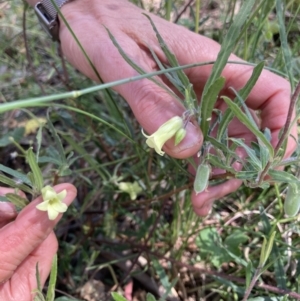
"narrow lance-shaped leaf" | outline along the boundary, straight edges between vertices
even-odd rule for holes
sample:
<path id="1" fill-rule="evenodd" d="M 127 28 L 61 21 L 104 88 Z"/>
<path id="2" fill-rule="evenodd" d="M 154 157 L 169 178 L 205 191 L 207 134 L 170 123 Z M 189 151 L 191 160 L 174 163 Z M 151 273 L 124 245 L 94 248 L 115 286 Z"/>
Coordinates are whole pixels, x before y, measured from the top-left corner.
<path id="1" fill-rule="evenodd" d="M 17 208 L 22 209 L 29 204 L 28 200 L 16 194 L 12 193 L 9 193 L 5 195 L 8 200 L 17 207 Z"/>
<path id="2" fill-rule="evenodd" d="M 115 38 L 109 30 L 107 27 L 106 29 L 110 38 L 114 45 L 118 50 L 120 54 L 127 63 L 135 70 L 140 74 L 146 74 L 146 71 L 139 66 L 132 60 L 131 60 L 121 47 Z M 182 100 L 170 89 L 164 84 L 152 77 L 147 78 L 163 89 L 170 95 L 176 99 L 180 101 Z"/>
<path id="3" fill-rule="evenodd" d="M 239 91 L 239 94 L 242 99 L 247 99 L 251 91 L 255 85 L 264 67 L 264 62 L 261 62 L 254 68 L 251 76 L 244 87 Z M 218 141 L 219 140 L 223 137 L 224 133 L 227 129 L 230 121 L 233 119 L 234 115 L 232 111 L 228 109 L 229 110 L 226 110 L 221 121 L 219 125 L 217 136 Z M 238 101 L 237 97 L 236 97 L 233 102 L 236 103 L 240 104 Z"/>
<path id="4" fill-rule="evenodd" d="M 62 164 L 66 164 L 66 159 L 64 149 L 61 140 L 58 135 L 57 132 L 52 123 L 49 114 L 49 109 L 47 112 L 47 124 L 50 132 L 54 139 L 55 143 L 55 145 L 59 154 L 60 162 L 61 160 Z"/>
<path id="5" fill-rule="evenodd" d="M 26 158 L 27 160 L 33 175 L 35 187 L 38 193 L 39 192 L 40 192 L 43 187 L 44 183 L 42 173 L 37 163 L 36 157 L 35 156 L 32 150 L 32 148 L 29 148 L 26 153 Z"/>
<path id="6" fill-rule="evenodd" d="M 272 181 L 278 182 L 281 183 L 295 183 L 295 184 L 299 183 L 299 179 L 293 175 L 287 172 L 283 171 L 270 169 L 268 172 L 268 175 L 271 176 Z"/>
<path id="7" fill-rule="evenodd" d="M 249 157 L 250 158 L 249 163 L 254 166 L 256 170 L 261 171 L 262 169 L 262 165 L 260 161 L 257 157 L 254 150 L 252 149 L 242 141 L 241 140 L 241 139 L 230 138 L 233 142 L 242 147 L 243 147 Z"/>
<path id="8" fill-rule="evenodd" d="M 170 50 L 160 34 L 154 23 L 150 17 L 146 14 L 144 14 L 149 20 L 155 33 L 161 48 L 166 56 L 167 59 L 171 66 L 174 67 L 179 66 L 179 64 L 176 57 Z M 190 82 L 188 78 L 185 73 L 181 70 L 180 70 L 176 72 L 178 76 L 184 86 L 187 87 L 190 85 Z M 192 96 L 195 100 L 196 98 L 196 96 L 194 92 Z"/>
<path id="9" fill-rule="evenodd" d="M 213 110 L 219 94 L 222 89 L 224 86 L 225 82 L 225 78 L 221 77 L 220 77 L 213 82 L 202 99 L 203 103 L 201 107 L 201 124 L 200 126 L 204 137 L 206 137 L 208 133 L 210 121 L 211 121 L 212 115 Z"/>
<path id="10" fill-rule="evenodd" d="M 254 126 L 253 126 L 252 122 L 248 120 L 247 116 L 243 113 L 237 105 L 231 101 L 228 97 L 224 96 L 222 97 L 228 106 L 233 112 L 234 114 L 239 120 L 242 123 L 259 139 L 265 144 L 269 151 L 270 157 L 273 158 L 274 156 L 274 151 L 273 147 L 269 141 L 266 138 L 263 133 L 262 133 Z"/>
<path id="11" fill-rule="evenodd" d="M 248 119 L 252 124 L 255 128 L 256 127 L 258 131 L 259 129 L 259 128 L 252 115 L 247 105 L 246 105 L 244 100 L 237 91 L 233 88 L 230 89 L 235 93 L 233 94 L 235 94 L 238 101 L 239 101 L 240 105 L 243 109 Z"/>
<path id="12" fill-rule="evenodd" d="M 4 173 L 8 174 L 13 177 L 24 183 L 28 185 L 32 185 L 31 181 L 29 179 L 26 175 L 22 173 L 5 166 L 1 164 L 0 165 L 0 171 L 4 172 Z"/>
<path id="13" fill-rule="evenodd" d="M 17 188 L 21 190 L 30 194 L 33 194 L 33 190 L 24 184 L 20 184 L 13 180 L 2 174 L 0 174 L 0 182 L 5 184 L 12 188 Z"/>
<path id="14" fill-rule="evenodd" d="M 54 301 L 55 295 L 55 291 L 57 276 L 57 254 L 55 254 L 55 255 L 52 262 L 50 277 L 47 291 L 46 300 L 47 301 Z"/>
<path id="15" fill-rule="evenodd" d="M 276 231 L 273 231 L 268 240 L 264 236 L 264 241 L 262 246 L 260 260 L 259 264 L 259 268 L 261 268 L 264 266 L 270 255 L 272 250 L 275 237 L 276 233 Z"/>
<path id="16" fill-rule="evenodd" d="M 127 299 L 122 296 L 118 293 L 114 292 L 111 293 L 111 294 L 114 300 L 117 301 L 129 301 Z"/>

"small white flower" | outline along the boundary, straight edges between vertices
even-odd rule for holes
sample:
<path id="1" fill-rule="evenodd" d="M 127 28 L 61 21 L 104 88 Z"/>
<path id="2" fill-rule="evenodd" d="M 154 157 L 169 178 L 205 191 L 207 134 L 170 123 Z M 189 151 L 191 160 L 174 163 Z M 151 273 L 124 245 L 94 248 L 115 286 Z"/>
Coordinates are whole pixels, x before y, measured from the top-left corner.
<path id="1" fill-rule="evenodd" d="M 138 182 L 135 181 L 134 183 L 128 182 L 121 182 L 117 184 L 119 188 L 122 192 L 125 192 L 129 194 L 131 199 L 131 200 L 135 200 L 140 192 L 142 192 L 142 188 L 139 186 Z"/>
<path id="2" fill-rule="evenodd" d="M 147 138 L 146 143 L 150 148 L 154 148 L 157 153 L 162 156 L 166 153 L 162 151 L 162 148 L 166 141 L 167 141 L 174 136 L 177 132 L 178 131 L 183 128 L 184 123 L 182 118 L 178 116 L 174 116 L 174 117 L 170 119 L 159 127 L 158 130 L 151 135 L 150 136 L 146 135 L 142 130 L 143 135 Z"/>
<path id="3" fill-rule="evenodd" d="M 41 190 L 42 194 L 43 202 L 37 205 L 36 208 L 42 211 L 47 211 L 49 219 L 53 220 L 61 213 L 65 212 L 68 208 L 67 205 L 62 202 L 66 196 L 68 191 L 64 190 L 59 193 L 56 193 L 56 192 L 50 185 L 46 186 Z"/>

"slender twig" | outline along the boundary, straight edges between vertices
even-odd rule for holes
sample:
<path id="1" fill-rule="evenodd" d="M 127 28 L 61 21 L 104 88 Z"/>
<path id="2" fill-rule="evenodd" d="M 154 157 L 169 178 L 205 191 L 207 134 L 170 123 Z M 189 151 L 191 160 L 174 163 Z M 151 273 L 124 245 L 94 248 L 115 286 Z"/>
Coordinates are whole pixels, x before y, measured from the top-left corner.
<path id="1" fill-rule="evenodd" d="M 182 10 L 177 16 L 174 21 L 174 23 L 177 23 L 183 14 L 184 14 L 188 7 L 192 5 L 195 0 L 189 0 L 185 6 L 184 6 Z"/>

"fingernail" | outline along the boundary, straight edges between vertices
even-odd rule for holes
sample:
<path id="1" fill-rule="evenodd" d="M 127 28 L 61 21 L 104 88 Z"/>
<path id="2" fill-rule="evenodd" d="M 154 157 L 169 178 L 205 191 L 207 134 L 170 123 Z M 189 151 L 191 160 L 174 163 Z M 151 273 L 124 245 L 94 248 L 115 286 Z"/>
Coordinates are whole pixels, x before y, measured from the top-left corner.
<path id="1" fill-rule="evenodd" d="M 201 145 L 203 141 L 203 137 L 199 127 L 194 125 L 194 124 L 190 122 L 187 124 L 186 131 L 186 135 L 182 142 L 174 149 L 174 152 L 177 153 L 181 152 L 187 149 L 189 149 L 195 146 L 196 145 Z"/>

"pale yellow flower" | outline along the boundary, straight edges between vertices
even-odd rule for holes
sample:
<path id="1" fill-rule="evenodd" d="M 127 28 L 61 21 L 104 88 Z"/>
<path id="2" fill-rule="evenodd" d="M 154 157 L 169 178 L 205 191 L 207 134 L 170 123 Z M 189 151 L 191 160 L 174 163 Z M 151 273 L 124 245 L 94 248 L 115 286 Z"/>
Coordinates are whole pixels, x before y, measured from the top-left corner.
<path id="1" fill-rule="evenodd" d="M 37 205 L 36 208 L 42 211 L 47 211 L 49 219 L 53 220 L 61 213 L 65 212 L 68 208 L 67 205 L 62 202 L 66 196 L 68 191 L 64 190 L 59 193 L 56 193 L 56 192 L 50 185 L 46 186 L 41 190 L 42 194 L 43 202 Z"/>
<path id="2" fill-rule="evenodd" d="M 140 192 L 142 192 L 142 188 L 139 186 L 138 182 L 135 181 L 134 183 L 128 182 L 121 182 L 117 184 L 119 188 L 122 192 L 125 192 L 129 194 L 131 199 L 131 200 L 135 200 Z"/>
<path id="3" fill-rule="evenodd" d="M 183 128 L 184 123 L 182 118 L 178 116 L 174 116 L 174 117 L 170 119 L 159 127 L 158 130 L 151 135 L 150 136 L 146 135 L 142 130 L 143 135 L 147 138 L 146 143 L 150 148 L 154 148 L 157 153 L 162 156 L 163 156 L 165 152 L 161 150 L 163 149 L 162 148 L 166 141 L 167 141 L 174 136 L 177 132 L 178 131 Z"/>

